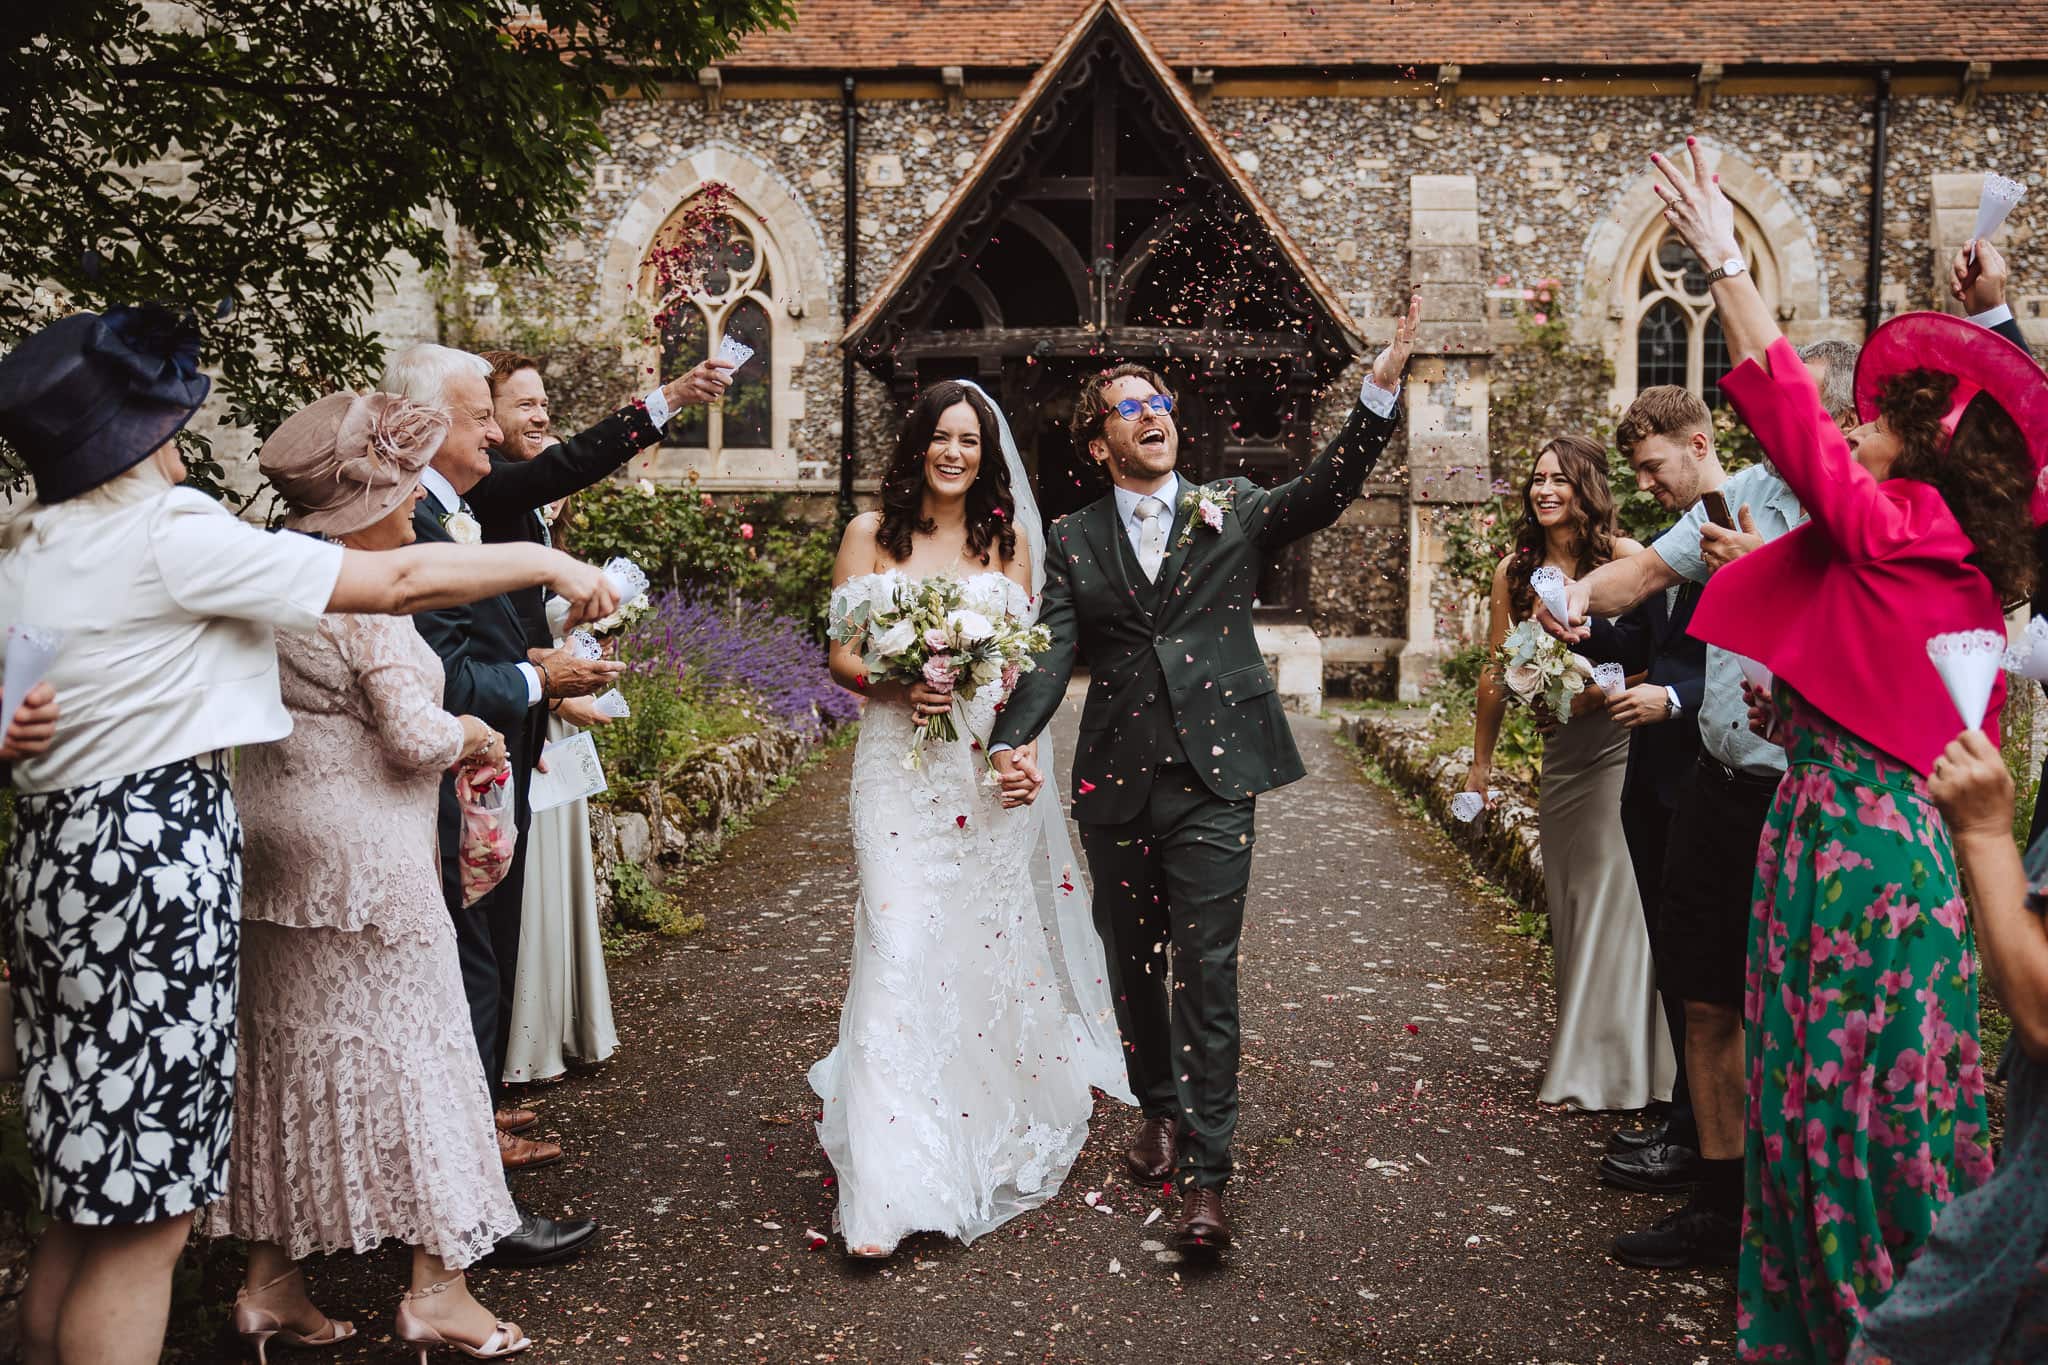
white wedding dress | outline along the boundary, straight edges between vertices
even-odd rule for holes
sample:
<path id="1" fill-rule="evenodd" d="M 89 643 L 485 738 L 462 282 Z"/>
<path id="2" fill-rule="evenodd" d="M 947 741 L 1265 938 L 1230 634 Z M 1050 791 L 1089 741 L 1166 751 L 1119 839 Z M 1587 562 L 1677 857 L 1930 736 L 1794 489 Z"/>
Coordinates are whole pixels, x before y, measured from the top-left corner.
<path id="1" fill-rule="evenodd" d="M 824 1108 L 818 1136 L 837 1173 L 839 1201 L 833 1222 L 850 1249 L 892 1250 L 907 1233 L 936 1230 L 968 1242 L 1055 1195 L 1087 1137 L 1094 1086 L 1130 1102 L 1097 939 L 1085 922 L 1086 899 L 1054 794 L 1048 789 L 1033 806 L 1004 811 L 968 734 L 987 736 L 999 698 L 991 685 L 966 707 L 961 741 L 926 744 L 921 768 L 904 768 L 915 727 L 907 704 L 871 700 L 865 708 L 853 762 L 851 822 L 860 882 L 851 974 L 835 1049 L 808 1073 Z M 970 593 L 1006 596 L 1013 615 L 1026 616 L 1030 594 L 998 573 L 965 579 Z"/>

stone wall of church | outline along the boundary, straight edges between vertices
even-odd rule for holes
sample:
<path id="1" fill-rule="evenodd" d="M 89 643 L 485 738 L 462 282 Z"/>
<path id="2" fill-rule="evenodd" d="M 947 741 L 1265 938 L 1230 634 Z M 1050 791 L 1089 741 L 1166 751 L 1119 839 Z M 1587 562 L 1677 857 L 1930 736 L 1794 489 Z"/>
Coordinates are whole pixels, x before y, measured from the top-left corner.
<path id="1" fill-rule="evenodd" d="M 1575 317 L 1612 347 L 1621 323 L 1584 296 L 1589 245 L 1602 218 L 1630 206 L 1651 150 L 1673 151 L 1694 131 L 1740 158 L 1785 209 L 1763 231 L 1798 236 L 1810 246 L 1809 302 L 1787 325 L 1797 335 L 1860 335 L 1864 291 L 1870 101 L 1860 96 L 1721 97 L 1699 112 L 1688 88 L 1669 97 L 1473 97 L 1442 105 L 1410 99 L 1216 97 L 1206 112 L 1229 148 L 1376 347 L 1410 286 L 1410 175 L 1474 175 L 1479 189 L 1478 243 L 1485 278 L 1515 288 L 1547 277 L 1563 282 L 1546 308 Z M 556 395 L 565 427 L 591 418 L 652 380 L 624 362 L 637 318 L 602 315 L 603 264 L 615 234 L 635 223 L 651 185 L 707 144 L 749 158 L 786 191 L 809 227 L 782 245 L 813 251 L 826 296 L 800 300 L 809 317 L 837 328 L 843 215 L 841 113 L 836 99 L 725 99 L 715 114 L 695 97 L 623 101 L 606 116 L 614 148 L 597 171 L 576 232 L 560 241 L 545 277 L 519 277 L 466 262 L 439 288 L 443 329 L 474 346 L 505 341 L 561 357 Z M 1894 100 L 1885 230 L 1885 299 L 1889 308 L 1937 305 L 1933 180 L 1940 173 L 1998 170 L 2036 186 L 2008 225 L 2021 318 L 2048 328 L 2048 276 L 2031 250 L 2048 226 L 2048 95 L 1986 95 L 1967 111 L 1950 97 Z M 969 100 L 955 113 L 937 99 L 861 103 L 858 294 L 870 299 L 1010 108 L 1009 100 Z M 1397 441 L 1359 506 L 1311 546 L 1312 622 L 1323 635 L 1398 637 L 1406 633 L 1408 534 L 1405 455 Z M 789 384 L 803 416 L 790 429 L 800 459 L 836 462 L 840 443 L 840 358 L 827 341 L 807 343 Z M 857 439 L 863 480 L 876 477 L 891 445 L 897 417 L 882 386 L 862 372 L 857 376 Z M 1331 385 L 1316 409 L 1317 442 L 1341 423 L 1364 369 L 1361 361 Z M 1487 346 L 1511 345 L 1518 332 L 1490 299 Z"/>

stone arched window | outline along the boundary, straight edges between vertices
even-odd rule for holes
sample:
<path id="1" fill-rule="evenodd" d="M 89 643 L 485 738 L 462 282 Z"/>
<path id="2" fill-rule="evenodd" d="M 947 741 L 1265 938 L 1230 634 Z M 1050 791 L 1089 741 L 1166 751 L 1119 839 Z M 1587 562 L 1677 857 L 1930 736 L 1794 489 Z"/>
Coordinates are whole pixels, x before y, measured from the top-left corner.
<path id="1" fill-rule="evenodd" d="M 721 403 L 687 409 L 668 425 L 663 446 L 703 452 L 714 469 L 724 466 L 726 452 L 768 452 L 776 448 L 776 406 L 773 373 L 778 315 L 785 326 L 789 320 L 778 305 L 777 280 L 782 254 L 773 236 L 753 214 L 737 203 L 728 208 L 720 228 L 720 244 L 699 290 L 689 297 L 654 300 L 658 311 L 666 314 L 660 338 L 660 373 L 678 375 L 703 360 L 727 335 L 751 348 L 755 355 L 735 374 L 733 383 Z M 687 214 L 693 206 L 685 204 L 677 215 Z"/>
<path id="2" fill-rule="evenodd" d="M 1660 219 L 1641 241 L 1634 270 L 1635 296 L 1627 311 L 1620 361 L 1633 366 L 1632 391 L 1663 384 L 1678 384 L 1701 396 L 1712 409 L 1722 405 L 1718 382 L 1732 367 L 1725 337 L 1714 309 L 1707 280 L 1710 269 Z M 1771 251 L 1762 243 L 1748 214 L 1737 211 L 1737 232 L 1745 260 L 1767 302 L 1775 308 L 1779 275 Z"/>
<path id="3" fill-rule="evenodd" d="M 635 466 L 663 482 L 694 478 L 711 491 L 836 491 L 836 433 L 806 419 L 807 357 L 827 353 L 838 333 L 834 283 L 818 224 L 787 182 L 743 150 L 720 143 L 689 150 L 647 177 L 607 230 L 593 316 L 599 327 L 617 327 L 625 359 L 636 375 L 671 374 L 699 359 L 728 331 L 756 351 L 716 410 L 687 409 L 677 416 L 652 460 Z M 731 234 L 702 291 L 670 310 L 663 336 L 643 324 L 672 300 L 658 298 L 648 254 L 665 233 L 713 181 L 723 186 Z"/>
<path id="4" fill-rule="evenodd" d="M 1716 381 L 1729 369 L 1725 339 L 1713 317 L 1702 265 L 1672 236 L 1653 186 L 1660 176 L 1648 171 L 1623 188 L 1593 225 L 1585 246 L 1583 288 L 1577 293 L 1571 334 L 1579 344 L 1599 347 L 1614 364 L 1613 405 L 1624 407 L 1643 386 L 1682 383 L 1714 406 L 1721 402 Z M 1795 343 L 1832 335 L 1849 325 L 1831 319 L 1810 224 L 1783 184 L 1738 155 L 1710 144 L 1704 147 L 1706 159 L 1735 205 L 1738 241 L 1761 294 Z M 1684 147 L 1666 153 L 1682 162 Z"/>

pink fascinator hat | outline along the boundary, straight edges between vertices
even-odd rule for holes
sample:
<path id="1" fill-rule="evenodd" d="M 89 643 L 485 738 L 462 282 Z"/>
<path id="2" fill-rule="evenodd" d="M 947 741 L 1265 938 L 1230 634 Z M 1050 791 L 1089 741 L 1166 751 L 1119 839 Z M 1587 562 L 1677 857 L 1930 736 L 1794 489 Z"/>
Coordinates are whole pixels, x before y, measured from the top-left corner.
<path id="1" fill-rule="evenodd" d="M 366 394 L 338 393 L 317 400 L 285 420 L 262 445 L 258 465 L 288 507 L 285 524 L 294 530 L 334 537 L 357 532 L 377 523 L 411 498 L 431 457 L 438 451 L 450 423 L 446 412 L 393 394 L 374 392 Z"/>
<path id="2" fill-rule="evenodd" d="M 2017 425 L 2028 447 L 2037 476 L 2030 509 L 2035 526 L 2048 525 L 2048 375 L 2024 350 L 1997 333 L 1957 316 L 1934 312 L 1903 313 L 1880 326 L 1864 344 L 1856 369 L 1855 398 L 1859 417 L 1867 423 L 1876 419 L 1878 395 L 1887 381 L 1904 372 L 1922 368 L 1955 376 L 1957 383 L 1951 405 L 1941 424 L 1950 438 L 1968 406 L 1980 393 L 1990 396 Z"/>

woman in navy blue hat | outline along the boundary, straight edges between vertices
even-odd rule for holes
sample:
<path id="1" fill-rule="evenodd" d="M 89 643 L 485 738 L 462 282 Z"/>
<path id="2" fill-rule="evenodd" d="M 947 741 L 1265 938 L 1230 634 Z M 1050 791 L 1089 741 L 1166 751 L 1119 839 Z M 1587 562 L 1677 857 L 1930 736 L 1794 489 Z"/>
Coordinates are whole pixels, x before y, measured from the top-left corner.
<path id="1" fill-rule="evenodd" d="M 45 1209 L 54 1221 L 32 1255 L 22 1314 L 27 1360 L 151 1361 L 160 1355 L 174 1265 L 194 1212 L 224 1194 L 234 1087 L 241 834 L 225 771 L 228 750 L 284 737 L 292 724 L 280 700 L 274 631 L 312 631 L 324 611 L 408 614 L 544 583 L 598 617 L 616 604 L 598 571 L 538 545 L 423 546 L 369 553 L 246 525 L 204 495 L 177 487 L 185 472 L 172 441 L 209 392 L 190 323 L 158 307 L 69 316 L 30 337 L 0 361 L 0 433 L 31 471 L 37 496 L 0 534 L 0 620 L 62 633 L 48 681 L 65 712 L 45 750 L 12 763 L 17 828 L 0 880 L 10 939 L 27 1138 Z"/>

